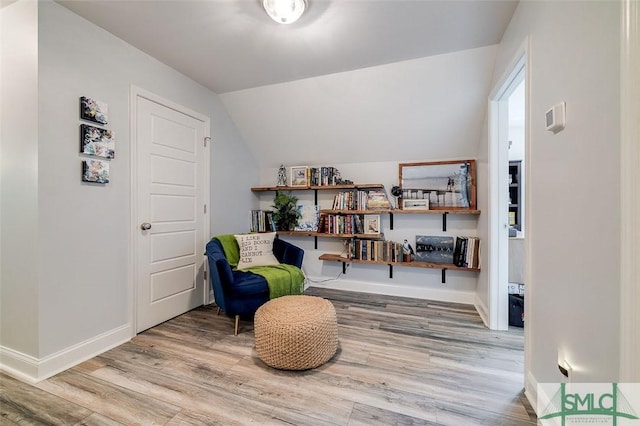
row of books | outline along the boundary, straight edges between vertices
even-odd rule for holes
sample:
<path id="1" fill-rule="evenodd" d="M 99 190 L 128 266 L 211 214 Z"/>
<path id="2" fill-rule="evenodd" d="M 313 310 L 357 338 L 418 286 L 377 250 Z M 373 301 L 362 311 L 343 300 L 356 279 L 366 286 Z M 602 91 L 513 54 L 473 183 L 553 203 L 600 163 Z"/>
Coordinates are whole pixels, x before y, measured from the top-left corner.
<path id="1" fill-rule="evenodd" d="M 352 239 L 347 241 L 347 247 L 346 252 L 349 259 L 374 261 L 393 262 L 404 262 L 403 249 L 403 244 L 398 242 L 383 240 L 374 240 Z"/>
<path id="2" fill-rule="evenodd" d="M 337 181 L 340 177 L 339 173 L 337 168 L 333 167 L 325 166 L 320 167 L 309 167 L 307 170 L 308 186 L 324 186 L 335 185 L 338 183 Z"/>
<path id="3" fill-rule="evenodd" d="M 479 253 L 480 239 L 476 237 L 456 237 L 455 246 L 453 256 L 453 262 L 457 267 L 478 268 L 479 264 Z"/>
<path id="4" fill-rule="evenodd" d="M 368 193 L 366 191 L 356 190 L 351 191 L 346 191 L 340 192 L 335 195 L 332 207 L 333 210 L 366 210 L 367 208 Z"/>
<path id="5" fill-rule="evenodd" d="M 332 234 L 361 234 L 365 233 L 364 225 L 361 216 L 356 214 L 354 215 L 349 214 L 345 215 L 321 214 L 319 219 L 318 228 L 318 232 Z"/>
<path id="6" fill-rule="evenodd" d="M 251 221 L 250 232 L 272 232 L 277 230 L 276 225 L 273 219 L 273 212 L 269 211 L 261 210 L 251 210 Z"/>
<path id="7" fill-rule="evenodd" d="M 391 208 L 392 206 L 387 197 L 385 192 L 381 190 L 372 190 L 368 191 L 356 190 L 344 191 L 335 195 L 333 203 L 332 209 L 337 210 L 364 210 L 387 209 Z"/>

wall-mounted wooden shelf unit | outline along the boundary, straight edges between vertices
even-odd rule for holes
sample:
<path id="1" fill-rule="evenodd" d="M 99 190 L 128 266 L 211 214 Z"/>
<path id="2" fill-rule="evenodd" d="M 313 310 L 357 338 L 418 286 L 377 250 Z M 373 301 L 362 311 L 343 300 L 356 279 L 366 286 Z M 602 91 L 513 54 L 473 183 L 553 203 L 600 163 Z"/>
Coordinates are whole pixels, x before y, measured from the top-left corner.
<path id="1" fill-rule="evenodd" d="M 339 209 L 321 209 L 319 213 L 331 215 L 361 215 L 388 214 L 390 219 L 390 229 L 393 230 L 394 215 L 442 215 L 442 231 L 447 232 L 447 215 L 469 215 L 478 216 L 481 212 L 475 208 L 475 186 L 473 186 L 471 208 L 443 207 L 433 207 L 428 210 L 419 210 L 394 208 L 358 210 Z M 459 267 L 453 264 L 440 264 L 418 261 L 402 262 L 377 261 L 354 259 L 349 259 L 336 254 L 327 253 L 320 255 L 319 260 L 326 261 L 341 262 L 345 274 L 347 263 L 360 264 L 385 265 L 389 266 L 389 277 L 393 279 L 393 266 L 429 269 L 440 269 L 442 273 L 442 283 L 446 283 L 446 270 L 452 270 L 470 272 L 479 272 L 480 268 L 471 268 Z M 314 191 L 314 203 L 318 205 L 318 191 L 330 191 L 369 190 L 384 189 L 384 184 L 371 183 L 365 184 L 329 185 L 317 186 L 276 186 L 252 187 L 251 192 L 286 191 Z M 384 233 L 372 234 L 336 234 L 306 231 L 276 231 L 280 235 L 308 237 L 314 237 L 314 248 L 318 249 L 318 237 L 325 238 L 352 239 L 364 239 L 375 240 L 384 239 Z M 420 167 L 423 163 L 411 163 L 403 166 L 416 166 Z M 475 182 L 475 171 L 472 166 L 472 182 Z M 436 165 L 446 164 L 458 162 L 437 162 Z"/>
<path id="2" fill-rule="evenodd" d="M 346 274 L 346 264 L 350 263 L 354 263 L 378 265 L 388 265 L 389 269 L 389 278 L 393 278 L 393 266 L 404 267 L 408 267 L 432 269 L 438 269 L 442 270 L 442 283 L 446 283 L 446 270 L 452 270 L 470 272 L 479 272 L 481 268 L 473 268 L 459 267 L 453 264 L 444 264 L 416 261 L 402 262 L 377 261 L 354 259 L 349 259 L 338 254 L 331 254 L 328 253 L 320 255 L 319 259 L 325 261 L 330 261 L 341 262 L 343 267 L 343 274 Z"/>
<path id="3" fill-rule="evenodd" d="M 384 234 L 379 233 L 377 234 L 339 234 L 327 233 L 308 231 L 277 231 L 277 235 L 303 236 L 317 237 L 338 238 L 348 238 L 371 239 L 380 239 L 384 238 Z"/>

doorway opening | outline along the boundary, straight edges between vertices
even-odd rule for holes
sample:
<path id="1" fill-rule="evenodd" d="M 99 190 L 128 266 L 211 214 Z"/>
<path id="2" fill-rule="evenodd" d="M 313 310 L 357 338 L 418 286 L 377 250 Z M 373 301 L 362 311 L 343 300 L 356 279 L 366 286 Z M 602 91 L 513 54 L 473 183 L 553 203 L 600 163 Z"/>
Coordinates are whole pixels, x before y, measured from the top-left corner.
<path id="1" fill-rule="evenodd" d="M 523 296 L 522 307 L 524 316 L 530 308 L 531 286 L 526 286 L 530 276 L 529 257 L 531 242 L 531 226 L 526 213 L 531 211 L 531 194 L 530 187 L 525 189 L 531 170 L 529 134 L 529 97 L 528 40 L 525 40 L 491 93 L 489 99 L 489 248 L 489 327 L 495 330 L 508 330 L 511 306 L 509 281 L 521 280 L 526 292 Z M 530 343 L 531 323 L 523 320 L 524 348 L 524 383 L 530 371 Z M 514 175 L 513 171 L 518 171 L 520 176 Z M 520 252 L 514 254 L 514 249 Z"/>
<path id="2" fill-rule="evenodd" d="M 526 216 L 525 211 L 526 201 L 525 190 L 527 163 L 527 142 L 526 99 L 527 95 L 526 72 L 526 51 L 524 45 L 492 92 L 489 99 L 489 251 L 489 327 L 496 330 L 509 330 L 511 303 L 509 295 L 524 288 L 525 276 L 526 245 L 525 240 Z M 511 311 L 512 321 L 515 315 Z"/>

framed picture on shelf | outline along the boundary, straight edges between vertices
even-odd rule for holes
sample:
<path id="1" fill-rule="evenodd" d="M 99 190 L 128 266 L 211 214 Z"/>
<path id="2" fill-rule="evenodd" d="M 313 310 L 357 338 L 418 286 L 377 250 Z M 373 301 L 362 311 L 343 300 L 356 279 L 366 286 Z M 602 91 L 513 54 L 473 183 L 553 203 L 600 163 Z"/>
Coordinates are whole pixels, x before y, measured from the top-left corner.
<path id="1" fill-rule="evenodd" d="M 319 205 L 297 205 L 297 211 L 299 214 L 299 218 L 297 223 L 294 228 L 295 231 L 310 231 L 315 232 L 318 230 L 319 216 Z"/>
<path id="2" fill-rule="evenodd" d="M 307 187 L 307 166 L 292 166 L 291 169 L 291 177 L 290 186 L 295 187 Z"/>
<path id="3" fill-rule="evenodd" d="M 363 220 L 364 224 L 364 234 L 380 234 L 380 215 L 365 215 Z"/>
<path id="4" fill-rule="evenodd" d="M 402 204 L 401 208 L 404 210 L 429 210 L 429 199 L 402 199 Z"/>
<path id="5" fill-rule="evenodd" d="M 430 236 L 416 235 L 416 261 L 420 261 L 427 262 L 445 264 L 453 264 L 454 246 L 454 238 L 449 236 Z"/>

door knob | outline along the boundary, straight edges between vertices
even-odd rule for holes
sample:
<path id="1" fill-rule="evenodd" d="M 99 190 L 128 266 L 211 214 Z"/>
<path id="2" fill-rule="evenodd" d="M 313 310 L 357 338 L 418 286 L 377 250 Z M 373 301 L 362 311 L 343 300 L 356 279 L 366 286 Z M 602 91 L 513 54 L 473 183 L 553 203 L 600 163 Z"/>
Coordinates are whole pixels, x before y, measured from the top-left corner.
<path id="1" fill-rule="evenodd" d="M 140 225 L 140 229 L 143 230 L 147 230 L 151 229 L 152 225 L 149 223 L 145 222 Z"/>

